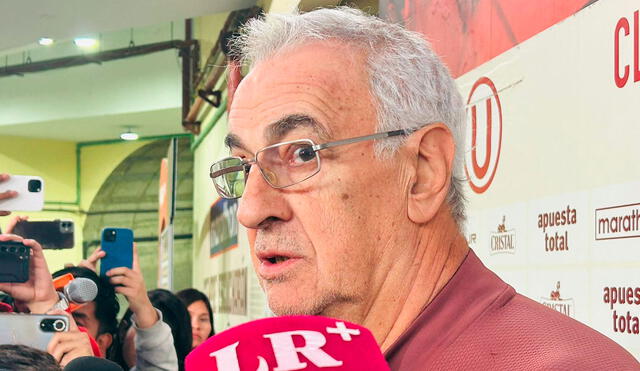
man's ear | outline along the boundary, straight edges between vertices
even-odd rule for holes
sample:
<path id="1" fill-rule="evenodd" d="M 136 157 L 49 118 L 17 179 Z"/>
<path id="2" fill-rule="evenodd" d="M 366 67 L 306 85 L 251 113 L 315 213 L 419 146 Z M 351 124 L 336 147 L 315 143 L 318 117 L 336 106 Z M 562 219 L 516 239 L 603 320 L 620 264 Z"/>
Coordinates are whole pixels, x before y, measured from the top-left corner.
<path id="1" fill-rule="evenodd" d="M 416 155 L 415 170 L 415 175 L 409 189 L 408 202 L 408 216 L 414 223 L 421 224 L 425 223 L 432 219 L 445 201 L 450 186 L 455 149 L 455 143 L 451 132 L 443 123 L 437 123 L 426 127 L 413 134 L 414 138 L 410 138 L 410 145 Z"/>
<path id="2" fill-rule="evenodd" d="M 104 333 L 99 335 L 98 335 L 96 339 L 95 338 L 96 342 L 97 343 L 101 353 L 102 353 L 103 357 L 107 357 L 107 351 L 112 344 L 113 342 L 113 335 L 109 333 Z"/>

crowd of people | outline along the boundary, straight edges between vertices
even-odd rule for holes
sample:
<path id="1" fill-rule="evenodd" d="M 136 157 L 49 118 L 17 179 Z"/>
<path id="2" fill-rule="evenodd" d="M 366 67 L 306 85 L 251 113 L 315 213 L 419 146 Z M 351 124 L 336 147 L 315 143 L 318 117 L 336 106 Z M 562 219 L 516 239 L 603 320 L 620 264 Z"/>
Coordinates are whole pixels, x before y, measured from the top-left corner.
<path id="1" fill-rule="evenodd" d="M 184 370 L 184 361 L 187 354 L 214 334 L 213 314 L 208 297 L 198 290 L 190 288 L 174 293 L 163 289 L 147 290 L 143 277 L 135 244 L 133 248 L 133 266 L 112 268 L 104 277 L 97 273 L 98 262 L 107 254 L 98 247 L 91 255 L 74 266 L 68 267 L 50 274 L 40 242 L 12 234 L 13 226 L 25 217 L 16 216 L 8 223 L 8 227 L 0 235 L 0 241 L 17 241 L 32 249 L 28 281 L 23 283 L 0 283 L 0 300 L 5 303 L 4 310 L 24 313 L 68 315 L 69 331 L 55 333 L 48 344 L 46 351 L 35 349 L 19 344 L 0 344 L 0 369 L 55 370 L 66 366 L 75 359 L 82 357 L 101 357 L 112 361 L 125 370 Z M 75 278 L 86 278 L 94 282 L 98 289 L 95 299 L 68 313 L 59 309 L 53 309 L 59 299 L 52 280 L 70 273 Z M 120 305 L 115 294 L 123 294 L 129 306 L 119 321 Z M 0 192 L 0 209 L 1 200 L 17 196 L 15 191 Z M 11 175 L 1 174 L 0 182 L 7 180 Z M 1 211 L 0 215 L 10 215 L 9 211 Z"/>

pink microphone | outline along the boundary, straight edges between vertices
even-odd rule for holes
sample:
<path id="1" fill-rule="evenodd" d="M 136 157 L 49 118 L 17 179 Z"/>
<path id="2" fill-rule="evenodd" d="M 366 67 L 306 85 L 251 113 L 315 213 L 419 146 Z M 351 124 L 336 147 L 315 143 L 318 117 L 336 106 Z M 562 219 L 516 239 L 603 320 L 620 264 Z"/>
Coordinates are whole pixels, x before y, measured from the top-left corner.
<path id="1" fill-rule="evenodd" d="M 235 371 L 343 370 L 384 371 L 390 370 L 371 332 L 364 327 L 340 320 L 317 316 L 292 316 L 261 319 L 243 324 L 219 333 L 196 348 L 185 359 L 185 371 L 207 370 Z"/>

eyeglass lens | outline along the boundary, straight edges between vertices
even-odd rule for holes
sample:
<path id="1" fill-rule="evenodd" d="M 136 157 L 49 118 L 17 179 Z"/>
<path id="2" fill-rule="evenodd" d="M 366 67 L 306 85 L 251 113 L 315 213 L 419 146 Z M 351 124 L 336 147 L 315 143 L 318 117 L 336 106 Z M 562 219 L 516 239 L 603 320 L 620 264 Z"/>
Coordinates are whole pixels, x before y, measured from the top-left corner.
<path id="1" fill-rule="evenodd" d="M 256 155 L 256 162 L 263 176 L 272 187 L 279 188 L 284 188 L 301 182 L 316 174 L 320 168 L 320 160 L 316 152 L 312 147 L 314 143 L 307 139 L 279 144 L 262 149 Z M 211 168 L 211 173 L 222 171 L 222 174 L 215 176 L 213 180 L 215 186 L 221 196 L 227 198 L 238 198 L 242 196 L 245 187 L 247 166 L 241 158 L 231 157 L 214 163 Z"/>
<path id="2" fill-rule="evenodd" d="M 245 163 L 239 158 L 231 157 L 220 161 L 213 164 L 211 168 L 211 173 L 226 169 L 237 169 L 234 171 L 229 171 L 217 176 L 212 179 L 217 190 L 220 196 L 227 198 L 237 198 L 241 196 L 244 190 L 245 184 Z"/>
<path id="3" fill-rule="evenodd" d="M 313 142 L 306 140 L 301 140 L 265 148 L 257 153 L 256 160 L 265 179 L 274 187 L 281 188 L 296 184 L 308 178 L 318 172 L 320 163 L 317 154 L 312 148 Z"/>

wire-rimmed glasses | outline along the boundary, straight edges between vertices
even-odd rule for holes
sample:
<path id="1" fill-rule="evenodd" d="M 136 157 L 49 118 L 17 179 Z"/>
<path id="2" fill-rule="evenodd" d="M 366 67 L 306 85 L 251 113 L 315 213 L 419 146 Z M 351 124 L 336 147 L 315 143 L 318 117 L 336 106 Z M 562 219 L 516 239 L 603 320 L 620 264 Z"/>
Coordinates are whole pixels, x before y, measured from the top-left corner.
<path id="1" fill-rule="evenodd" d="M 397 136 L 412 134 L 417 129 L 402 129 L 345 139 L 316 145 L 311 139 L 301 139 L 278 143 L 263 148 L 256 152 L 254 158 L 249 160 L 238 157 L 228 157 L 215 162 L 210 169 L 210 176 L 219 195 L 224 198 L 231 199 L 240 198 L 244 191 L 247 178 L 252 165 L 256 164 L 267 183 L 274 188 L 285 188 L 299 183 L 313 176 L 319 172 L 321 167 L 321 161 L 318 151 L 329 148 L 363 141 L 380 139 Z"/>

